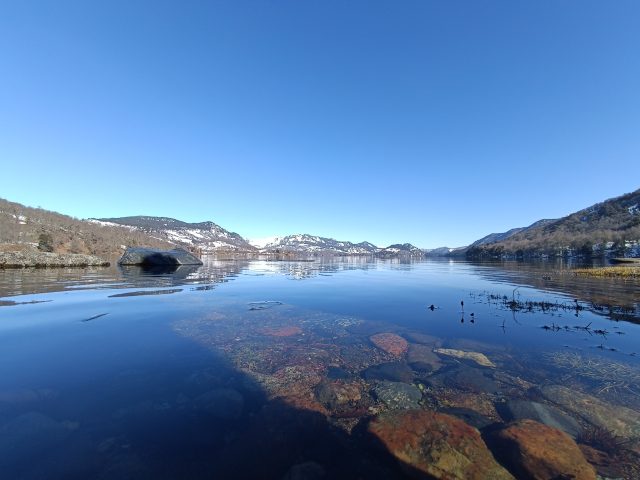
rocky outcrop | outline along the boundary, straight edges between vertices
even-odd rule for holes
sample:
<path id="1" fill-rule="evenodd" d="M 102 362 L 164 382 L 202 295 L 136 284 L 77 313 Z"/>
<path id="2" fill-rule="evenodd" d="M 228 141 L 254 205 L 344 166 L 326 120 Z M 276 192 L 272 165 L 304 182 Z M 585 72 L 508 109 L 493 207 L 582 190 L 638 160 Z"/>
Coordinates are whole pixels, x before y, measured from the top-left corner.
<path id="1" fill-rule="evenodd" d="M 579 480 L 596 480 L 596 473 L 593 467 L 587 462 L 578 446 L 569 435 L 555 428 L 547 426 L 532 420 L 521 420 L 508 425 L 493 435 L 493 439 L 504 463 L 509 466 L 518 478 L 530 480 L 570 479 Z"/>
<path id="2" fill-rule="evenodd" d="M 460 420 L 449 415 L 420 410 L 396 411 L 379 416 L 370 423 L 369 430 L 401 463 L 405 467 L 408 474 L 417 478 L 422 478 L 426 475 L 439 479 L 463 479 L 476 480 L 487 479 L 500 480 L 513 479 L 512 475 L 496 461 L 482 439 L 479 431 Z"/>
<path id="3" fill-rule="evenodd" d="M 34 267 L 38 268 L 61 267 L 77 267 L 100 266 L 110 266 L 109 262 L 96 256 L 80 254 L 62 254 L 46 252 L 0 252 L 0 268 L 19 268 Z"/>
<path id="4" fill-rule="evenodd" d="M 159 267 L 167 267 L 185 265 L 202 265 L 202 261 L 191 253 L 183 249 L 179 248 L 168 250 L 161 250 L 139 247 L 128 247 L 118 263 L 121 265 L 135 265 Z"/>

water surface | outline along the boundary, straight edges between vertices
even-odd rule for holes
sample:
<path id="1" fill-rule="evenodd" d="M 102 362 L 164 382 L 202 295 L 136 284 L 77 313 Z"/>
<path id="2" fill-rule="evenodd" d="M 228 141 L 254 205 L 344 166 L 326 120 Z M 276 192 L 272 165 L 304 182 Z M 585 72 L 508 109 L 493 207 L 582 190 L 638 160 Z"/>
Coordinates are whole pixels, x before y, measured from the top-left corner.
<path id="1" fill-rule="evenodd" d="M 640 303 L 638 283 L 577 277 L 557 273 L 558 264 L 475 264 L 444 261 L 387 261 L 355 258 L 308 261 L 228 260 L 205 259 L 205 266 L 164 272 L 114 267 L 103 269 L 0 270 L 0 469 L 11 478 L 284 478 L 293 466 L 311 462 L 329 478 L 404 478 L 394 459 L 376 449 L 366 434 L 366 420 L 386 410 L 403 407 L 385 401 L 380 389 L 391 382 L 409 384 L 420 390 L 419 408 L 478 415 L 489 422 L 505 422 L 501 407 L 511 399 L 559 402 L 545 394 L 545 387 L 561 385 L 615 406 L 640 411 Z M 398 335 L 409 347 L 400 353 L 386 351 L 371 340 L 379 333 Z M 482 353 L 494 365 L 490 368 L 441 351 Z M 593 420 L 566 409 L 586 429 Z M 346 388 L 346 400 L 335 398 L 336 385 Z"/>

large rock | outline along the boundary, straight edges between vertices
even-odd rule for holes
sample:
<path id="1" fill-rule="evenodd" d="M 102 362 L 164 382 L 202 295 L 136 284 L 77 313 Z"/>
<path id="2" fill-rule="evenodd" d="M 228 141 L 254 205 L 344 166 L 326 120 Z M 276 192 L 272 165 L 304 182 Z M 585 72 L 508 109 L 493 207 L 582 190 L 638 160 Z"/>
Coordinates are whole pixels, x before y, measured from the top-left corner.
<path id="1" fill-rule="evenodd" d="M 496 448 L 503 460 L 519 478 L 527 480 L 546 480 L 559 479 L 596 480 L 596 473 L 593 467 L 587 462 L 578 446 L 569 435 L 555 428 L 547 426 L 532 420 L 521 420 L 508 425 L 493 435 Z"/>
<path id="2" fill-rule="evenodd" d="M 640 412 L 618 405 L 612 405 L 590 395 L 558 385 L 549 385 L 541 388 L 541 392 L 546 399 L 568 410 L 593 425 L 607 430 L 618 436 L 628 439 L 640 437 Z"/>
<path id="3" fill-rule="evenodd" d="M 416 387 L 405 383 L 384 381 L 374 387 L 374 393 L 377 398 L 391 409 L 414 409 L 419 408 L 419 403 L 422 397 L 420 390 Z"/>
<path id="4" fill-rule="evenodd" d="M 184 249 L 178 248 L 171 250 L 159 250 L 141 247 L 128 247 L 118 263 L 122 265 L 162 266 L 167 267 L 185 265 L 202 265 L 202 261 L 195 256 Z"/>
<path id="5" fill-rule="evenodd" d="M 512 475 L 500 465 L 495 460 L 482 439 L 479 431 L 456 418 L 448 415 L 422 410 L 393 411 L 378 417 L 369 424 L 369 431 L 380 440 L 387 450 L 397 458 L 406 469 L 408 474 L 417 478 L 428 476 L 439 479 L 500 480 L 513 479 Z"/>
<path id="6" fill-rule="evenodd" d="M 331 410 L 335 410 L 345 405 L 355 404 L 361 400 L 362 396 L 359 384 L 355 382 L 333 381 L 324 381 L 315 388 L 315 395 L 318 401 Z"/>

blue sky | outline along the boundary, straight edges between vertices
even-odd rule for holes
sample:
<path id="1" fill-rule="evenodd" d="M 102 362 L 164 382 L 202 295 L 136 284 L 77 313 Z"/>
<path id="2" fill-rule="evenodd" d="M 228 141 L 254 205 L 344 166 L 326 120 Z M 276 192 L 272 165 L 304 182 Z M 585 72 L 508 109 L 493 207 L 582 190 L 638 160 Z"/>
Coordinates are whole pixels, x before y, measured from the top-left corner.
<path id="1" fill-rule="evenodd" d="M 0 4 L 0 154 L 1 170 L 0 197 L 84 218 L 143 214 L 170 216 L 188 221 L 212 220 L 249 238 L 302 232 L 379 244 L 410 242 L 422 247 L 465 245 L 486 234 L 560 216 L 640 187 L 640 28 L 640 1 L 391 1 L 122 1 L 94 2 L 50 1 L 7 1 Z"/>

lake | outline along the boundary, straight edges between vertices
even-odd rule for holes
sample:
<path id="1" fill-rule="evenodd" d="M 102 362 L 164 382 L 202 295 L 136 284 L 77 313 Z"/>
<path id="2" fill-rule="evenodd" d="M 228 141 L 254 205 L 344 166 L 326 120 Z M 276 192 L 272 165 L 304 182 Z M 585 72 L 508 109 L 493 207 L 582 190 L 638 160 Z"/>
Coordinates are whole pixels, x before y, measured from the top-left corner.
<path id="1" fill-rule="evenodd" d="M 0 270 L 0 470 L 4 479 L 334 478 L 426 478 L 421 468 L 398 456 L 370 422 L 391 412 L 420 410 L 447 414 L 479 429 L 497 460 L 514 471 L 509 459 L 489 439 L 492 432 L 513 419 L 533 418 L 563 430 L 583 445 L 583 453 L 600 474 L 615 478 L 639 478 L 640 394 L 640 282 L 578 278 L 566 271 L 572 266 L 553 263 L 515 263 L 477 264 L 449 261 L 416 261 L 334 258 L 299 261 L 205 258 L 203 267 L 181 267 L 172 272 L 113 267 L 100 269 Z"/>

